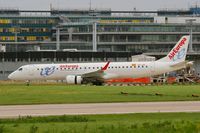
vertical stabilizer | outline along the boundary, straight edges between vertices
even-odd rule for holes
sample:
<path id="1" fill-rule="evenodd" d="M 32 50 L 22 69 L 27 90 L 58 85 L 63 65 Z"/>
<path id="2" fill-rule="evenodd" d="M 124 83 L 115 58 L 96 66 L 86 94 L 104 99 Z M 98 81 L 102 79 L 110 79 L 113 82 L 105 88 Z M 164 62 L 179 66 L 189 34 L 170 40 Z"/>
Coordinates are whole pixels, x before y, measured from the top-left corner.
<path id="1" fill-rule="evenodd" d="M 158 59 L 158 62 L 177 62 L 175 63 L 180 62 L 186 61 L 185 60 L 188 48 L 190 37 L 191 36 L 183 36 L 174 47 L 168 54 L 168 55 L 163 58 L 162 57 L 159 61 Z"/>

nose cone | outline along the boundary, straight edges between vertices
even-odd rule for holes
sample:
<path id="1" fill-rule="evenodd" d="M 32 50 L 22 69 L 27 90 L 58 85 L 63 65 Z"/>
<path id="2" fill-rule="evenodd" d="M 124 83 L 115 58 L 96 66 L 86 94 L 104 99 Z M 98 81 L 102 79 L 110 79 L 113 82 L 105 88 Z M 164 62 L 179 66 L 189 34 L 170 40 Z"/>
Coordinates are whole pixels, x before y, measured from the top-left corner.
<path id="1" fill-rule="evenodd" d="M 8 79 L 14 80 L 15 78 L 14 79 L 15 75 L 14 77 L 14 72 L 8 75 Z"/>

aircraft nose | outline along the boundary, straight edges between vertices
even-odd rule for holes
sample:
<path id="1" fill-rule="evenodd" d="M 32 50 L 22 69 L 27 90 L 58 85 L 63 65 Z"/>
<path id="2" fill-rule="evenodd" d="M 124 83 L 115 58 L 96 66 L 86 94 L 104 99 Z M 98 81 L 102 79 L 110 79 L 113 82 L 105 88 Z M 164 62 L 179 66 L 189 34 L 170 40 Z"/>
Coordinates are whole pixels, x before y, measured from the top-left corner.
<path id="1" fill-rule="evenodd" d="M 14 80 L 14 73 L 12 73 L 8 75 L 8 79 Z"/>

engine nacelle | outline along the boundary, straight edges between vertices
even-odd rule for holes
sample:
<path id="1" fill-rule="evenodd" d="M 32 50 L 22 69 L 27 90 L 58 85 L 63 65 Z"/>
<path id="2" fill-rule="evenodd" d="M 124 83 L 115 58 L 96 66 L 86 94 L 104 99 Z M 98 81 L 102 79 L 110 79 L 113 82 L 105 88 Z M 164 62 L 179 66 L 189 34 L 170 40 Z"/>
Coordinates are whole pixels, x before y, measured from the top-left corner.
<path id="1" fill-rule="evenodd" d="M 66 75 L 66 80 L 67 84 L 81 84 L 83 80 L 83 78 L 81 76 L 69 75 L 67 77 Z"/>

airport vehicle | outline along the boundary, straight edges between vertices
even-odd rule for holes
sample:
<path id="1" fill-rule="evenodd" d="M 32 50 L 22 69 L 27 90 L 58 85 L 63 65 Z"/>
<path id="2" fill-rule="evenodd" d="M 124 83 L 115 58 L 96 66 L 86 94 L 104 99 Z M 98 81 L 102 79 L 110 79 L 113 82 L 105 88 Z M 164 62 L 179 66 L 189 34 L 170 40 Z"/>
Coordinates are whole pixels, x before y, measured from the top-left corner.
<path id="1" fill-rule="evenodd" d="M 101 85 L 105 80 L 119 78 L 125 78 L 129 77 L 131 78 L 148 77 L 158 75 L 169 72 L 181 69 L 185 67 L 192 62 L 185 61 L 186 56 L 189 42 L 191 36 L 183 36 L 169 53 L 165 57 L 155 61 L 149 62 L 115 62 L 91 63 L 75 63 L 53 64 L 32 64 L 23 66 L 18 69 L 9 75 L 8 78 L 14 80 L 25 80 L 29 81 L 34 80 L 65 80 L 69 84 L 75 84 L 92 83 L 97 85 Z"/>

